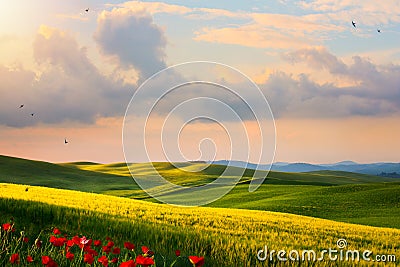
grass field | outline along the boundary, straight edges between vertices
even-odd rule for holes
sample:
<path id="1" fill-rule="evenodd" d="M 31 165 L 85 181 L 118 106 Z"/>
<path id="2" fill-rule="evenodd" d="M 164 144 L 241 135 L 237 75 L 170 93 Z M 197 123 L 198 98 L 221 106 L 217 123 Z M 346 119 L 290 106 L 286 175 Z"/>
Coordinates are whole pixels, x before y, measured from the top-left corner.
<path id="1" fill-rule="evenodd" d="M 55 164 L 39 161 L 29 160 L 4 156 L 0 156 L 0 182 L 35 185 L 75 190 L 89 192 L 103 193 L 116 190 L 128 190 L 131 192 L 135 192 L 137 196 L 144 195 L 140 189 L 133 181 L 131 177 L 90 171 L 83 171 L 77 168 L 80 164 L 75 165 Z"/>
<path id="2" fill-rule="evenodd" d="M 260 262 L 256 259 L 256 252 L 267 244 L 270 249 L 298 250 L 311 249 L 318 251 L 330 248 L 335 249 L 337 239 L 344 238 L 348 241 L 348 249 L 372 250 L 374 254 L 396 255 L 400 259 L 400 230 L 349 224 L 314 218 L 274 212 L 216 208 L 205 207 L 195 208 L 176 207 L 125 198 L 73 191 L 29 186 L 28 192 L 25 185 L 0 184 L 0 219 L 4 221 L 10 216 L 27 231 L 37 233 L 45 228 L 50 229 L 55 226 L 60 227 L 63 232 L 74 234 L 85 233 L 94 237 L 110 236 L 121 241 L 130 240 L 139 245 L 145 244 L 169 258 L 175 249 L 181 249 L 185 254 L 206 255 L 206 266 L 265 266 L 268 264 Z M 353 262 L 334 262 L 327 260 L 324 266 L 353 266 Z"/>
<path id="3" fill-rule="evenodd" d="M 154 167 L 160 175 L 172 182 L 181 185 L 201 185 L 214 180 L 223 173 L 226 167 L 221 165 L 210 165 L 205 168 L 207 165 L 200 163 L 175 163 L 175 166 L 170 163 L 158 162 L 154 163 L 140 163 L 130 164 L 135 171 L 136 177 L 144 177 L 148 176 Z M 325 171 L 302 173 L 288 173 L 271 171 L 268 175 L 268 179 L 264 182 L 265 184 L 294 185 L 318 185 L 325 186 L 369 183 L 392 182 L 397 179 L 355 173 L 336 171 Z M 112 164 L 74 163 L 69 163 L 62 166 L 68 166 L 83 170 L 116 175 L 131 176 L 128 168 L 125 163 Z M 252 177 L 254 170 L 250 169 L 246 169 L 243 174 L 242 183 L 246 182 Z M 231 168 L 241 170 L 241 168 Z"/>
<path id="4" fill-rule="evenodd" d="M 209 206 L 218 207 L 276 211 L 322 218 L 339 221 L 386 227 L 400 228 L 400 180 L 345 172 L 337 172 L 327 171 L 308 173 L 292 173 L 270 172 L 264 183 L 257 191 L 252 193 L 248 193 L 248 181 L 252 174 L 252 170 L 246 170 L 240 183 L 228 194 Z M 0 182 L 26 184 L 68 189 L 153 201 L 134 182 L 126 165 L 122 163 L 112 164 L 101 164 L 86 162 L 55 164 L 0 156 Z M 212 181 L 224 170 L 224 166 L 213 165 L 199 172 L 192 171 L 204 168 L 203 164 L 180 163 L 181 170 L 168 163 L 154 163 L 157 170 L 171 181 L 181 185 L 200 185 Z M 151 167 L 150 163 L 134 164 L 136 172 L 143 178 L 150 173 Z"/>
<path id="5" fill-rule="evenodd" d="M 85 234 L 100 238 L 110 236 L 122 242 L 128 240 L 140 245 L 149 245 L 158 253 L 156 257 L 163 255 L 172 260 L 176 249 L 180 249 L 187 255 L 206 255 L 206 266 L 273 266 L 278 262 L 262 263 L 256 259 L 256 252 L 266 244 L 271 249 L 297 250 L 312 249 L 319 251 L 330 247 L 336 249 L 335 241 L 343 237 L 348 241 L 349 249 L 372 250 L 375 254 L 394 254 L 399 260 L 400 242 L 400 229 L 400 180 L 345 172 L 326 171 L 307 173 L 292 173 L 270 172 L 263 185 L 254 193 L 248 193 L 248 186 L 253 170 L 246 170 L 238 185 L 228 194 L 208 207 L 192 208 L 175 207 L 157 203 L 146 195 L 134 182 L 124 163 L 104 164 L 81 162 L 57 164 L 0 156 L 0 181 L 6 184 L 0 184 L 0 219 L 6 221 L 11 215 L 25 231 L 35 234 L 55 226 L 70 234 Z M 206 168 L 201 163 L 179 163 L 180 170 L 169 163 L 153 163 L 158 172 L 172 182 L 184 186 L 203 185 L 216 179 L 224 170 L 225 166 L 211 165 Z M 133 164 L 137 176 L 144 180 L 152 171 L 151 163 Z M 352 266 L 347 262 L 341 263 L 325 261 L 324 266 Z M 179 194 L 183 198 L 186 194 L 183 189 Z"/>
<path id="6" fill-rule="evenodd" d="M 264 210 L 284 212 L 346 222 L 376 226 L 400 228 L 400 182 L 395 183 L 385 183 L 357 184 L 337 186 L 311 186 L 277 185 L 263 186 L 254 193 L 248 193 L 247 186 L 241 185 L 237 186 L 227 195 L 210 205 L 214 207 L 223 207 Z"/>

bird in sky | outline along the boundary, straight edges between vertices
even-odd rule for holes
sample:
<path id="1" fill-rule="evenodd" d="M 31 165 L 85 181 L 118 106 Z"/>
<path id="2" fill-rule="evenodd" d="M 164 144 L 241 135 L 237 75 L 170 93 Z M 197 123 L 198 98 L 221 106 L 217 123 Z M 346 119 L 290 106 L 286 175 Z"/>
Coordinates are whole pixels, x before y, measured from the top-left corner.
<path id="1" fill-rule="evenodd" d="M 33 113 L 29 114 L 33 117 L 35 114 L 36 113 Z"/>
<path id="2" fill-rule="evenodd" d="M 89 8 L 88 8 L 84 10 L 86 11 L 84 12 L 89 12 Z"/>
<path id="3" fill-rule="evenodd" d="M 66 138 L 64 140 L 64 144 L 68 144 L 68 142 Z"/>
<path id="4" fill-rule="evenodd" d="M 356 24 L 355 21 L 352 21 L 352 24 L 354 28 L 356 28 Z"/>
<path id="5" fill-rule="evenodd" d="M 379 29 L 376 30 L 378 31 L 376 32 L 381 33 L 381 30 Z"/>
<path id="6" fill-rule="evenodd" d="M 24 106 L 24 104 L 21 104 L 19 108 L 23 108 Z"/>

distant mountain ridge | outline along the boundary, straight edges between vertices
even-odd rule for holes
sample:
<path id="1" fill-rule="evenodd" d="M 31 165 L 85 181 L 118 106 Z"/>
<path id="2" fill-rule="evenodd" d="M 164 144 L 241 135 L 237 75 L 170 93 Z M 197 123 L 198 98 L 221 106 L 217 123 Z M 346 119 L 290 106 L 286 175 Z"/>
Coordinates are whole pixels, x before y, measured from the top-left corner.
<path id="1" fill-rule="evenodd" d="M 362 164 L 351 161 L 341 161 L 341 162 L 330 164 L 321 164 L 299 163 L 293 163 L 281 162 L 273 163 L 270 169 L 274 171 L 289 172 L 308 172 L 328 170 L 331 171 L 343 171 L 350 172 L 373 175 L 379 175 L 384 176 L 388 174 L 392 177 L 396 177 L 400 178 L 400 163 L 374 163 Z M 245 161 L 237 161 L 219 160 L 212 162 L 213 164 L 224 165 L 228 165 L 228 164 L 232 166 L 253 169 L 267 170 L 269 169 L 270 165 L 266 164 L 261 164 L 257 166 L 257 164 L 244 162 Z"/>

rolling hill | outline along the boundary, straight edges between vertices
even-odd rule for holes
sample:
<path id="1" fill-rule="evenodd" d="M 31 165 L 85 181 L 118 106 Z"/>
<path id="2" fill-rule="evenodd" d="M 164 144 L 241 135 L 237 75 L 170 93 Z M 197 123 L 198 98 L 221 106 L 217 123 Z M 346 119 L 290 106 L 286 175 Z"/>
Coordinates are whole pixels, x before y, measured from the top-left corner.
<path id="1" fill-rule="evenodd" d="M 253 193 L 248 192 L 247 186 L 239 185 L 234 188 L 230 193 L 210 205 L 213 207 L 222 207 L 276 211 L 322 218 L 338 221 L 377 226 L 400 228 L 400 182 L 392 183 L 352 184 L 337 186 L 285 186 L 281 185 L 263 186 Z"/>
<path id="2" fill-rule="evenodd" d="M 350 249 L 363 251 L 368 249 L 374 253 L 371 257 L 380 254 L 400 256 L 399 251 L 400 230 L 357 225 L 309 217 L 274 212 L 203 207 L 190 208 L 173 206 L 110 196 L 41 187 L 31 187 L 29 191 L 25 191 L 25 186 L 20 185 L 0 184 L 0 221 L 4 222 L 13 216 L 17 229 L 24 229 L 26 233 L 33 234 L 29 237 L 34 240 L 39 232 L 44 239 L 47 233 L 57 226 L 63 233 L 84 235 L 94 238 L 104 238 L 108 236 L 121 246 L 123 241 L 132 241 L 138 246 L 147 245 L 156 252 L 156 259 L 161 260 L 163 256 L 172 260 L 176 258 L 174 254 L 175 249 L 181 249 L 184 255 L 201 255 L 206 257 L 205 267 L 220 266 L 289 266 L 315 266 L 315 262 L 297 262 L 280 265 L 275 262 L 259 262 L 256 257 L 257 251 L 267 245 L 269 249 L 290 251 L 294 249 L 298 250 L 313 249 L 318 253 L 327 248 L 337 249 L 337 239 L 345 239 Z M 325 266 L 353 266 L 357 263 L 363 266 L 368 262 L 338 261 L 333 262 L 327 258 L 316 263 Z M 178 266 L 191 266 L 182 262 Z"/>
<path id="3" fill-rule="evenodd" d="M 139 187 L 134 183 L 130 177 L 119 175 L 82 170 L 77 167 L 83 164 L 99 165 L 92 163 L 77 163 L 73 165 L 55 164 L 41 161 L 37 161 L 5 156 L 0 156 L 0 182 L 31 185 L 45 186 L 55 188 L 71 189 L 80 191 L 102 193 L 114 190 L 139 190 Z"/>
<path id="4" fill-rule="evenodd" d="M 268 176 L 263 185 L 256 192 L 248 193 L 248 186 L 253 170 L 245 169 L 243 177 L 239 183 L 231 192 L 209 206 L 218 207 L 275 211 L 316 217 L 345 222 L 350 222 L 376 226 L 400 228 L 400 183 L 397 179 L 339 171 L 321 171 L 305 173 L 269 172 Z M 82 162 L 58 164 L 0 156 L 0 182 L 42 186 L 92 192 L 156 202 L 138 187 L 130 176 L 129 171 L 125 163 L 101 164 L 86 162 Z M 205 169 L 204 163 L 179 163 L 174 165 L 167 163 L 152 163 L 159 173 L 174 183 L 184 186 L 199 186 L 214 180 L 224 171 L 225 165 L 211 165 Z M 151 163 L 138 163 L 131 166 L 135 168 L 136 174 L 144 180 L 151 171 L 152 167 Z M 176 193 L 182 197 L 188 196 L 184 189 Z"/>

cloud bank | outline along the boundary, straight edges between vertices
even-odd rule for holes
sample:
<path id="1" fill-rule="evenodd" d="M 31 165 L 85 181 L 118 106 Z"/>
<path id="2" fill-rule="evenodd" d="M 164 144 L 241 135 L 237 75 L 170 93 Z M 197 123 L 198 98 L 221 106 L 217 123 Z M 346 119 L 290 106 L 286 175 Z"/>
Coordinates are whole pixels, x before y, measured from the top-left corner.
<path id="1" fill-rule="evenodd" d="M 151 15 L 144 10 L 134 10 L 122 8 L 115 8 L 111 11 L 104 11 L 99 15 L 97 29 L 94 34 L 94 38 L 103 54 L 117 57 L 119 63 L 126 67 L 133 67 L 139 71 L 142 79 L 146 79 L 156 72 L 166 67 L 165 60 L 165 54 L 166 38 L 162 29 L 154 23 Z"/>
<path id="2" fill-rule="evenodd" d="M 137 84 L 127 84 L 123 77 L 117 75 L 107 76 L 89 59 L 86 48 L 80 46 L 73 35 L 68 32 L 42 25 L 35 36 L 33 43 L 33 57 L 39 68 L 35 71 L 26 69 L 22 66 L 15 68 L 0 66 L 0 70 L 2 101 L 0 108 L 0 124 L 13 127 L 22 127 L 41 123 L 54 124 L 70 121 L 85 123 L 93 123 L 100 117 L 122 116 Z M 98 17 L 97 28 L 93 36 L 100 50 L 104 55 L 116 58 L 118 67 L 130 71 L 133 67 L 139 74 L 139 82 L 156 72 L 166 67 L 164 50 L 166 43 L 166 39 L 162 30 L 153 21 L 151 15 L 144 10 L 134 11 L 120 8 L 102 12 Z M 24 103 L 24 109 L 17 108 Z M 34 112 L 34 116 L 29 115 Z"/>
<path id="3" fill-rule="evenodd" d="M 400 113 L 400 66 L 392 64 L 384 65 L 375 64 L 367 59 L 359 56 L 354 56 L 351 64 L 346 64 L 324 48 L 319 47 L 303 49 L 285 54 L 284 59 L 293 63 L 304 62 L 314 69 L 324 69 L 335 76 L 352 80 L 355 85 L 341 87 L 331 83 L 318 84 L 305 73 L 295 77 L 279 71 L 272 74 L 264 84 L 260 85 L 269 100 L 275 115 L 279 117 L 293 117 L 326 118 L 353 116 L 389 116 Z"/>
<path id="4" fill-rule="evenodd" d="M 64 121 L 75 121 L 85 123 L 92 123 L 99 117 L 118 116 L 122 115 L 133 90 L 121 81 L 103 75 L 87 57 L 86 49 L 79 46 L 75 39 L 66 32 L 42 25 L 34 40 L 33 47 L 34 58 L 40 66 L 42 71 L 38 75 L 34 72 L 23 68 L 11 69 L 4 67 L 0 67 L 0 77 L 2 81 L 0 88 L 2 95 L 2 104 L 0 108 L 0 124 L 15 127 L 21 127 L 41 123 L 60 123 Z M 25 104 L 23 108 L 18 108 L 21 104 Z M 35 113 L 33 117 L 29 115 Z"/>
<path id="5" fill-rule="evenodd" d="M 389 116 L 400 113 L 400 65 L 396 64 L 379 65 L 364 57 L 354 56 L 351 63 L 346 63 L 322 46 L 310 48 L 308 37 L 315 33 L 330 31 L 342 31 L 341 26 L 317 23 L 318 14 L 296 17 L 278 14 L 238 13 L 213 9 L 196 9 L 156 3 L 142 3 L 143 7 L 127 5 L 102 12 L 98 17 L 96 30 L 93 36 L 102 54 L 114 58 L 119 66 L 128 70 L 133 68 L 139 72 L 141 81 L 167 66 L 165 59 L 165 49 L 167 42 L 163 29 L 154 22 L 151 14 L 163 12 L 178 14 L 191 17 L 203 14 L 249 19 L 253 22 L 246 25 L 227 28 L 207 28 L 198 32 L 196 38 L 212 42 L 234 43 L 260 47 L 274 45 L 287 48 L 291 51 L 283 55 L 283 59 L 292 64 L 306 64 L 312 70 L 324 70 L 334 77 L 352 81 L 352 85 L 340 86 L 332 82 L 319 83 L 312 79 L 310 74 L 305 72 L 295 77 L 284 70 L 278 70 L 270 74 L 268 79 L 259 86 L 269 102 L 275 117 L 282 118 L 339 118 L 353 116 Z M 20 127 L 42 123 L 55 124 L 67 121 L 93 123 L 100 117 L 122 116 L 136 86 L 127 84 L 118 77 L 104 75 L 89 58 L 85 47 L 81 47 L 72 34 L 64 31 L 46 26 L 41 26 L 33 41 L 33 53 L 35 61 L 40 67 L 40 72 L 20 68 L 10 68 L 0 65 L 0 90 L 2 101 L 0 108 L 0 124 L 15 127 Z M 200 95 L 205 96 L 212 94 L 215 98 L 225 102 L 235 110 L 247 113 L 240 100 L 214 88 L 194 87 L 184 93 L 172 95 L 168 103 L 160 102 L 161 113 L 171 110 L 170 106 Z M 331 8 L 329 3 L 325 8 L 322 1 L 315 1 L 303 8 L 317 11 Z M 191 107 L 198 110 L 205 109 L 219 113 L 221 109 L 200 105 Z M 167 78 L 173 81 L 183 81 L 178 73 Z M 289 49 L 294 45 L 301 48 L 293 51 Z M 26 104 L 22 110 L 17 108 L 22 104 Z M 252 121 L 252 116 L 243 117 Z M 252 98 L 251 94 L 244 97 Z M 163 82 L 157 86 L 164 86 Z M 36 113 L 33 117 L 29 113 Z"/>

